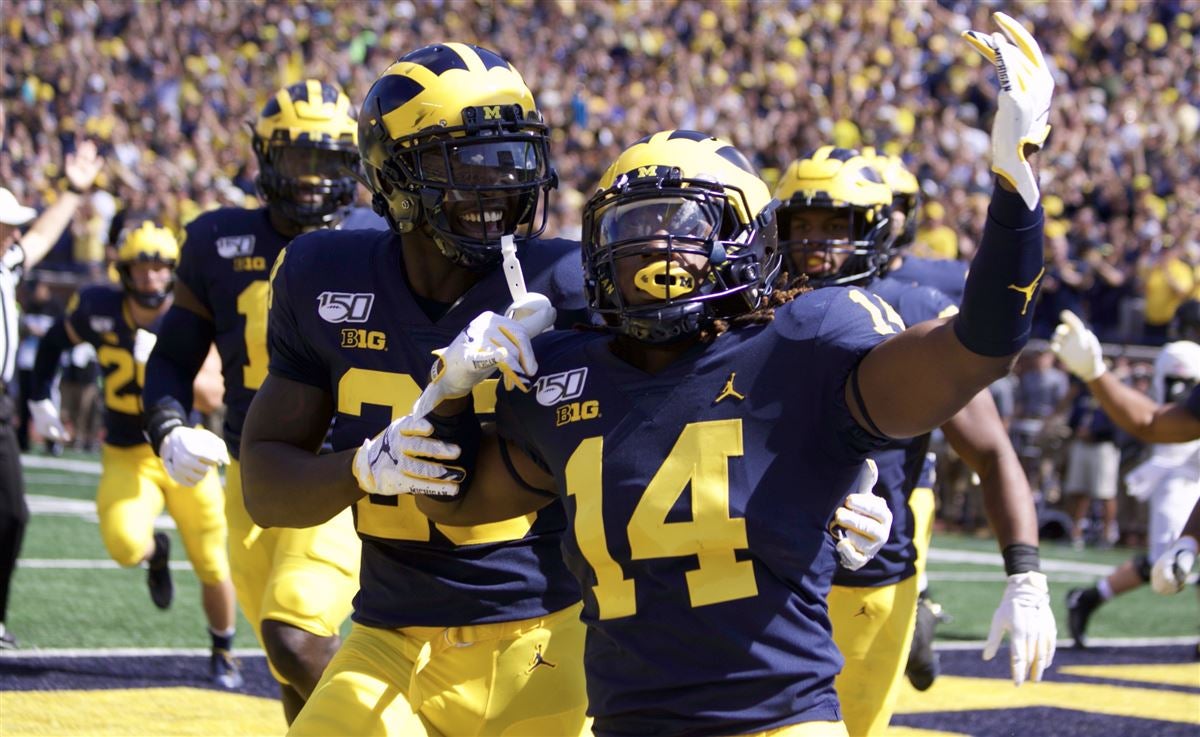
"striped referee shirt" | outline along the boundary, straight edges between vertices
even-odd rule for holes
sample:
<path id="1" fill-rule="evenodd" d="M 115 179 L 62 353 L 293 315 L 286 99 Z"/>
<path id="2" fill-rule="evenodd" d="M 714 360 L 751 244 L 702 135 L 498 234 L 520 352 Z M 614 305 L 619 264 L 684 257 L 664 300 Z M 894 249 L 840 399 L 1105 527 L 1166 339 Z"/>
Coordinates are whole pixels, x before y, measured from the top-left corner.
<path id="1" fill-rule="evenodd" d="M 19 244 L 13 243 L 0 258 L 0 318 L 3 324 L 3 333 L 0 337 L 0 382 L 7 384 L 13 379 L 16 355 L 19 346 L 18 327 L 18 307 L 16 295 L 16 288 L 23 274 L 25 253 Z"/>

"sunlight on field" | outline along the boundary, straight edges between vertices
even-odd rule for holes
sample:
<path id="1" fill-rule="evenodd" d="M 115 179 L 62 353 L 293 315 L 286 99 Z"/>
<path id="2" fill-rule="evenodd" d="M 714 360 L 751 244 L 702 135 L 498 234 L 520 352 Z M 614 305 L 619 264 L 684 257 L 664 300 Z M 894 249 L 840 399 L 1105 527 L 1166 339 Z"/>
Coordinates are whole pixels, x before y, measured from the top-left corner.
<path id="1" fill-rule="evenodd" d="M 155 688 L 151 689 L 120 689 L 96 691 L 10 692 L 0 694 L 1 732 L 7 737 L 23 737 L 53 735 L 63 737 L 78 735 L 139 737 L 145 735 L 168 737 L 226 735 L 253 737 L 282 734 L 286 729 L 278 701 L 252 696 L 189 688 Z"/>

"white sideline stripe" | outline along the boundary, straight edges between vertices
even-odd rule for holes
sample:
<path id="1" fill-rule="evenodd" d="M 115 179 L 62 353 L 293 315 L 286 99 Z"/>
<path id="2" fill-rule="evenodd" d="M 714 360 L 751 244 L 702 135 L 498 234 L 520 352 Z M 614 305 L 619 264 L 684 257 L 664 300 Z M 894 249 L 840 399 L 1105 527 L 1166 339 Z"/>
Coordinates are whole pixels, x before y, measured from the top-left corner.
<path id="1" fill-rule="evenodd" d="M 1087 641 L 1089 648 L 1105 646 L 1110 647 L 1139 647 L 1184 645 L 1193 646 L 1200 642 L 1200 636 L 1192 635 L 1186 636 L 1131 638 L 1102 638 L 1088 637 Z M 946 651 L 961 651 L 982 650 L 986 643 L 984 639 L 970 641 L 934 642 L 934 649 Z M 1066 638 L 1057 639 L 1057 648 L 1068 649 L 1073 645 L 1073 640 Z"/>
<path id="2" fill-rule="evenodd" d="M 125 569 L 112 560 L 80 559 L 20 559 L 17 567 L 35 569 L 76 570 L 80 569 L 93 570 Z M 168 567 L 172 570 L 192 570 L 191 565 L 185 561 L 170 561 Z"/>
<path id="3" fill-rule="evenodd" d="M 98 524 L 95 502 L 69 498 L 45 495 L 27 495 L 26 498 L 32 515 L 74 516 Z M 167 514 L 160 514 L 155 520 L 154 525 L 155 529 L 176 529 L 175 521 Z"/>
<path id="4" fill-rule="evenodd" d="M 91 461 L 30 455 L 21 455 L 21 463 L 24 468 L 37 469 L 44 469 L 93 474 L 98 476 L 101 472 L 101 464 L 97 461 Z"/>
<path id="5" fill-rule="evenodd" d="M 996 566 L 1003 569 L 1003 559 L 1000 554 L 950 549 L 930 548 L 928 560 L 936 562 L 963 563 Z M 1114 569 L 1116 565 L 1088 563 L 1068 560 L 1042 558 L 1041 563 L 1042 572 L 1075 573 L 1093 575 L 1106 575 Z"/>
<path id="6" fill-rule="evenodd" d="M 0 650 L 0 659 L 35 658 L 74 658 L 97 657 L 160 657 L 207 656 L 211 654 L 211 649 L 206 648 L 48 648 L 31 647 L 14 650 Z M 237 657 L 266 657 L 262 649 L 249 648 L 235 648 L 232 653 Z"/>

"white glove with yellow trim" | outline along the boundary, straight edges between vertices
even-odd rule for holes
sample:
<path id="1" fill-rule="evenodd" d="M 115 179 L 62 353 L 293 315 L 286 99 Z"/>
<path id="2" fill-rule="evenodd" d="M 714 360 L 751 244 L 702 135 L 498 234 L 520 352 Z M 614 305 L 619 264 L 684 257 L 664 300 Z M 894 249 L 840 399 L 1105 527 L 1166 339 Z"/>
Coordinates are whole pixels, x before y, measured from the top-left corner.
<path id="1" fill-rule="evenodd" d="M 889 538 L 892 522 L 892 516 L 885 499 L 871 493 L 878 479 L 878 470 L 874 460 L 866 459 L 856 482 L 856 492 L 849 494 L 835 513 L 833 526 L 836 535 L 840 537 L 837 548 L 842 567 L 852 571 L 860 569 L 876 555 Z"/>
<path id="2" fill-rule="evenodd" d="M 48 398 L 36 401 L 30 399 L 27 403 L 34 430 L 40 436 L 52 442 L 62 442 L 70 439 L 61 421 L 59 410 L 52 400 Z"/>
<path id="3" fill-rule="evenodd" d="M 530 292 L 518 303 L 514 302 L 507 312 L 517 317 L 507 317 L 491 312 L 480 313 L 446 348 L 434 352 L 438 357 L 431 371 L 430 381 L 413 407 L 412 416 L 423 418 L 444 400 L 465 396 L 497 370 L 501 371 L 506 388 L 527 391 L 526 378 L 537 373 L 537 364 L 531 344 L 531 337 L 547 330 L 554 323 L 555 311 L 546 296 Z"/>
<path id="4" fill-rule="evenodd" d="M 1001 89 L 992 131 L 993 171 L 1007 180 L 1022 197 L 1030 210 L 1035 210 L 1040 197 L 1037 179 L 1025 156 L 1026 144 L 1041 149 L 1050 131 L 1048 121 L 1054 81 L 1044 57 L 1032 35 L 1014 19 L 1004 13 L 996 12 L 992 16 L 1004 33 L 987 34 L 972 30 L 964 31 L 963 36 L 975 49 L 996 67 Z"/>
<path id="5" fill-rule="evenodd" d="M 394 421 L 374 438 L 365 440 L 354 456 L 353 473 L 360 487 L 369 494 L 392 496 L 404 494 L 415 494 L 435 496 L 457 496 L 463 476 L 463 470 L 441 464 L 436 461 L 457 459 L 461 452 L 459 446 L 430 438 L 434 427 L 423 418 L 407 415 Z"/>
<path id="6" fill-rule="evenodd" d="M 139 328 L 135 333 L 135 337 L 133 351 L 133 355 L 135 362 L 142 365 L 146 364 L 151 353 L 156 343 L 157 338 L 156 334 L 147 330 Z"/>
<path id="7" fill-rule="evenodd" d="M 1006 632 L 1010 633 L 1011 676 L 1015 685 L 1020 686 L 1025 680 L 1040 681 L 1045 670 L 1052 662 L 1056 647 L 1057 629 L 1051 608 L 1047 581 L 1045 575 L 1039 572 L 1032 571 L 1008 576 L 1008 582 L 1000 603 L 994 614 L 988 638 L 982 656 L 984 660 L 991 660 L 996 654 Z"/>
<path id="8" fill-rule="evenodd" d="M 1050 348 L 1071 373 L 1086 382 L 1091 382 L 1105 373 L 1107 369 L 1103 360 L 1101 344 L 1095 334 L 1086 328 L 1080 318 L 1068 310 L 1063 310 L 1060 314 L 1061 323 L 1057 327 L 1050 341 Z"/>
<path id="9" fill-rule="evenodd" d="M 183 486 L 192 487 L 199 483 L 216 466 L 230 463 L 230 457 L 224 439 L 207 430 L 182 426 L 172 429 L 163 439 L 158 450 L 165 469 L 172 479 Z"/>
<path id="10" fill-rule="evenodd" d="M 1198 544 L 1196 539 L 1185 535 L 1175 541 L 1156 561 L 1152 569 L 1151 582 L 1153 590 L 1157 593 L 1166 595 L 1179 593 L 1183 588 L 1197 557 Z"/>

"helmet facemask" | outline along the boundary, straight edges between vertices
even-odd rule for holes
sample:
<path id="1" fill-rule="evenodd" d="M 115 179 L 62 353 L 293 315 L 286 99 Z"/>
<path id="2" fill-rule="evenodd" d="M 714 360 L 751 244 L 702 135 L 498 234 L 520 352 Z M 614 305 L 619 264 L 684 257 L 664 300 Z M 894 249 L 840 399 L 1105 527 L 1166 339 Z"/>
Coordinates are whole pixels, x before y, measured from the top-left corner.
<path id="1" fill-rule="evenodd" d="M 500 238 L 509 234 L 519 241 L 535 238 L 545 230 L 549 193 L 557 184 L 557 176 L 549 164 L 547 128 L 535 112 L 526 118 L 520 105 L 468 107 L 461 112 L 465 125 L 427 129 L 391 143 L 383 171 L 373 172 L 382 183 L 383 196 L 393 227 L 401 233 L 423 226 L 447 258 L 466 268 L 484 270 L 493 267 L 501 261 Z M 397 210 L 410 216 L 397 218 Z"/>
<path id="2" fill-rule="evenodd" d="M 662 344 L 690 338 L 715 321 L 751 312 L 763 304 L 780 267 L 772 208 L 768 207 L 748 225 L 742 225 L 732 198 L 739 198 L 742 213 L 750 211 L 742 190 L 702 179 L 619 179 L 613 187 L 594 196 L 585 208 L 583 228 L 584 269 L 589 306 L 617 332 L 646 343 Z"/>
<path id="3" fill-rule="evenodd" d="M 887 246 L 891 239 L 887 207 L 836 204 L 827 196 L 819 194 L 812 196 L 796 195 L 779 209 L 779 239 L 789 273 L 793 279 L 805 274 L 809 284 L 815 287 L 852 284 L 867 280 L 877 275 L 889 255 Z M 814 228 L 831 219 L 837 220 L 841 238 L 818 232 L 816 237 L 812 237 Z M 845 214 L 845 220 L 830 217 Z"/>
<path id="4" fill-rule="evenodd" d="M 341 221 L 354 201 L 357 183 L 355 173 L 359 165 L 357 147 L 352 140 L 291 141 L 286 130 L 279 130 L 270 141 L 255 135 L 254 146 L 260 170 L 256 183 L 269 208 L 286 220 L 307 229 L 329 227 Z"/>

